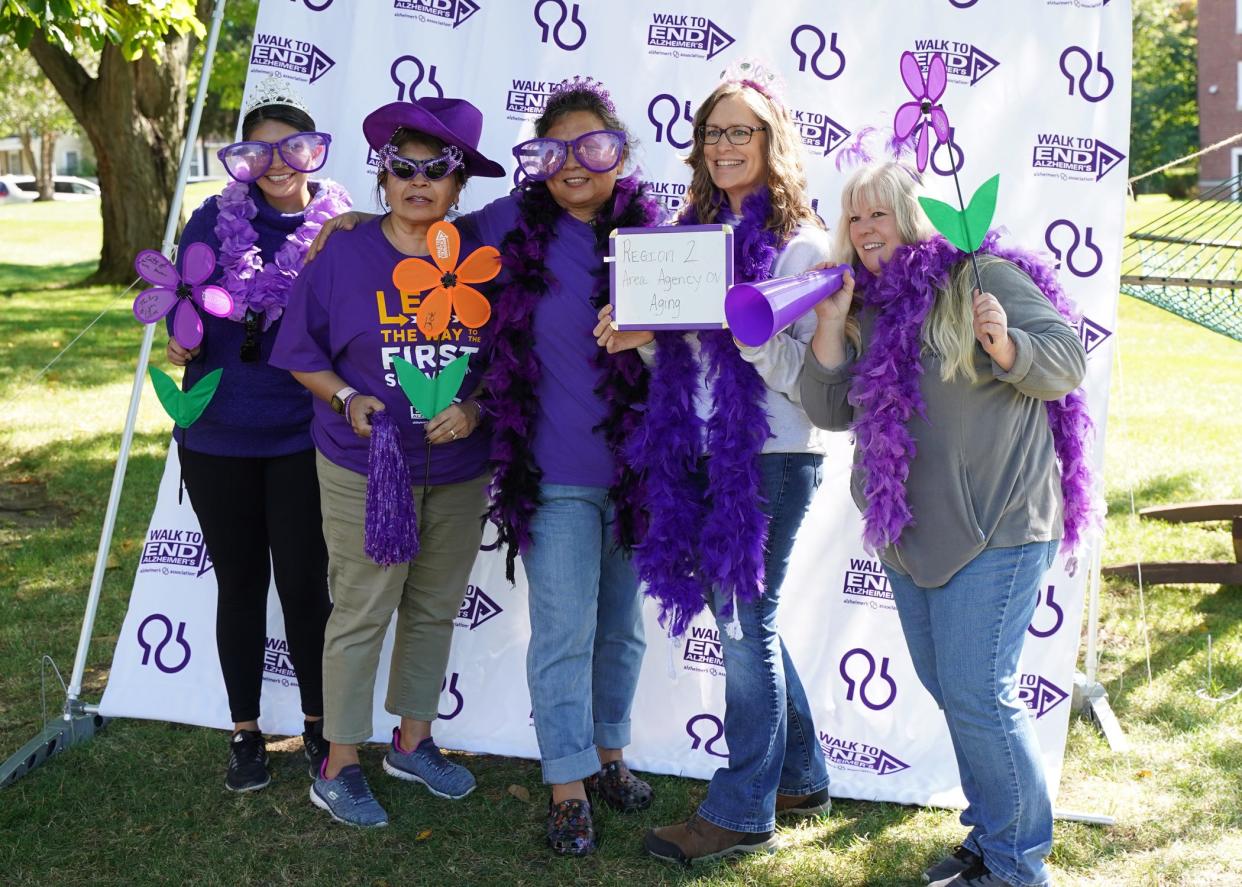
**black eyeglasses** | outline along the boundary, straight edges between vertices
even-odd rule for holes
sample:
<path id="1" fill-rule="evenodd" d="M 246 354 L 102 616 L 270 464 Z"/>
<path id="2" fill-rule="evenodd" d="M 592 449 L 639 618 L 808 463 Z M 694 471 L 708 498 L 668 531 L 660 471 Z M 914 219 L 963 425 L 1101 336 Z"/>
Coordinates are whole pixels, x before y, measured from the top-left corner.
<path id="1" fill-rule="evenodd" d="M 766 131 L 766 126 L 735 125 L 724 128 L 703 125 L 697 128 L 696 135 L 701 142 L 706 145 L 716 145 L 723 135 L 733 146 L 743 146 L 750 142 L 755 132 Z"/>

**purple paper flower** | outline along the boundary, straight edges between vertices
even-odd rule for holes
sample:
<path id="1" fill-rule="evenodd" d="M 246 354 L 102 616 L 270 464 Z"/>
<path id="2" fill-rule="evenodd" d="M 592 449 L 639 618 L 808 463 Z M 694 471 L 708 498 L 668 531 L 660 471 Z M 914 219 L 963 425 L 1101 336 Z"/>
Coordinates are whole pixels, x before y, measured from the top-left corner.
<path id="1" fill-rule="evenodd" d="M 900 65 L 902 78 L 909 92 L 915 100 L 901 105 L 896 112 L 893 125 L 895 140 L 903 141 L 916 134 L 915 150 L 917 167 L 921 173 L 926 169 L 930 148 L 927 132 L 929 124 L 941 142 L 947 142 L 950 136 L 948 115 L 938 103 L 947 86 L 947 71 L 943 56 L 932 53 L 925 79 L 915 54 L 908 51 L 902 54 Z"/>
<path id="2" fill-rule="evenodd" d="M 137 319 L 145 323 L 153 323 L 163 318 L 175 309 L 173 317 L 173 336 L 185 349 L 192 350 L 201 343 L 203 336 L 202 322 L 196 308 L 218 317 L 227 317 L 233 309 L 233 300 L 228 291 L 219 286 L 204 284 L 216 267 L 216 255 L 209 245 L 196 241 L 185 248 L 182 258 L 184 274 L 180 274 L 170 260 L 161 253 L 149 249 L 141 251 L 135 259 L 135 268 L 140 277 L 154 286 L 143 291 L 134 300 L 133 311 Z"/>

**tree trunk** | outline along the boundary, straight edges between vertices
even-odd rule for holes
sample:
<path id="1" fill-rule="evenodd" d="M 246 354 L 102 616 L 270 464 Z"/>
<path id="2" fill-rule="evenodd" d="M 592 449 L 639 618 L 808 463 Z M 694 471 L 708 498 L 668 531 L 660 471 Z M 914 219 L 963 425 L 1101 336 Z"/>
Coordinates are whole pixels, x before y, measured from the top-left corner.
<path id="1" fill-rule="evenodd" d="M 34 136 L 33 132 L 27 129 L 22 129 L 19 133 L 19 138 L 21 145 L 23 160 L 30 170 L 32 175 L 37 175 L 39 166 L 33 150 L 33 140 Z"/>
<path id="2" fill-rule="evenodd" d="M 55 151 L 56 133 L 42 132 L 40 136 L 40 162 L 36 177 L 36 182 L 38 193 L 37 200 L 45 201 L 54 200 Z"/>
<path id="3" fill-rule="evenodd" d="M 97 158 L 103 226 L 103 241 L 100 264 L 88 282 L 129 284 L 134 278 L 133 258 L 142 248 L 160 248 L 175 186 L 187 117 L 188 65 L 197 39 L 170 33 L 162 45 L 158 60 L 145 56 L 133 62 L 125 60 L 118 45 L 106 43 L 101 51 L 97 77 L 91 77 L 73 57 L 38 33 L 28 48 L 90 139 Z M 198 17 L 205 21 L 210 11 L 211 0 L 198 0 Z"/>

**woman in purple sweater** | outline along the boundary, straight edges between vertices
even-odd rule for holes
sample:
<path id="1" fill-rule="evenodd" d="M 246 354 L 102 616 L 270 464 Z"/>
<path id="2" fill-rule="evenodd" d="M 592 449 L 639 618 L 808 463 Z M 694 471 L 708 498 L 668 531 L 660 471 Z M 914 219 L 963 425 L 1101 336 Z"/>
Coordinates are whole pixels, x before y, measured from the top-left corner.
<path id="1" fill-rule="evenodd" d="M 328 749 L 322 737 L 322 647 L 325 626 L 331 607 L 327 586 L 327 557 L 320 527 L 320 503 L 310 434 L 311 396 L 287 372 L 267 365 L 281 317 L 307 248 L 324 221 L 349 207 L 349 197 L 338 184 L 308 178 L 326 159 L 330 136 L 318 133 L 303 101 L 277 76 L 263 82 L 244 111 L 243 140 L 219 152 L 233 180 L 220 195 L 206 200 L 191 216 L 179 243 L 204 242 L 216 252 L 218 267 L 210 281 L 227 288 L 236 308 L 229 318 L 203 316 L 204 334 L 201 346 L 188 351 L 170 337 L 166 352 L 171 363 L 185 368 L 183 385 L 187 390 L 209 372 L 223 367 L 220 385 L 212 401 L 190 431 L 174 431 L 185 484 L 212 559 L 218 590 L 216 627 L 217 647 L 234 726 L 225 785 L 234 792 L 261 789 L 270 782 L 264 741 L 258 725 L 266 635 L 267 594 L 273 569 L 306 722 L 303 736 L 312 778 Z"/>

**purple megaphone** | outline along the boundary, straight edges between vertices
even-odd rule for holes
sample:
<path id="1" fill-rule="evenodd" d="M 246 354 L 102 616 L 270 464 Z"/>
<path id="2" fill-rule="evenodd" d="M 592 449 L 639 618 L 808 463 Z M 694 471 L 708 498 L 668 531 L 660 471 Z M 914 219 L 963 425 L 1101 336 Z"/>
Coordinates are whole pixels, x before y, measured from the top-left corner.
<path id="1" fill-rule="evenodd" d="M 783 329 L 810 310 L 819 302 L 835 293 L 842 285 L 844 273 L 851 270 L 849 265 L 842 264 L 832 268 L 807 272 L 796 276 L 777 278 L 757 283 L 744 283 L 735 285 L 728 290 L 725 299 L 725 313 L 729 328 L 735 338 L 744 344 L 753 347 L 763 345 Z"/>

